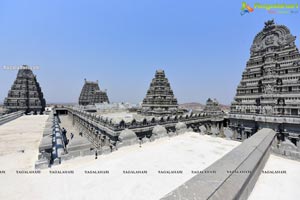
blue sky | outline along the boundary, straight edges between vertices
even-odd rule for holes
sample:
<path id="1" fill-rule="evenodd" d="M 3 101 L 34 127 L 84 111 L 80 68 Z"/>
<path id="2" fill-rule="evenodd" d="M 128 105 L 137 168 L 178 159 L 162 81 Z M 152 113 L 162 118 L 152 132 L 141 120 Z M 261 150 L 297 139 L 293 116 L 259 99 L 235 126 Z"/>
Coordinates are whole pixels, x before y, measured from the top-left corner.
<path id="1" fill-rule="evenodd" d="M 3 65 L 18 66 L 23 64 L 40 66 L 39 70 L 34 71 L 43 90 L 47 102 L 77 102 L 85 77 L 89 80 L 99 80 L 100 88 L 107 89 L 110 100 L 114 102 L 141 102 L 145 95 L 156 69 L 164 69 L 176 96 L 180 103 L 189 102 L 205 102 L 208 97 L 217 98 L 221 103 L 228 104 L 232 101 L 243 70 L 250 55 L 250 47 L 255 36 L 263 27 L 265 21 L 273 18 L 277 24 L 283 24 L 289 27 L 293 35 L 297 36 L 297 46 L 299 47 L 300 28 L 299 23 L 300 14 L 277 15 L 268 14 L 266 10 L 257 9 L 252 13 L 240 16 L 241 1 L 217 1 L 181 0 L 83 0 L 79 1 L 73 0 L 26 1 L 0 0 L 0 7 L 0 102 L 3 101 L 15 78 L 17 71 L 11 70 L 3 70 Z M 263 3 L 279 3 L 275 1 L 246 1 L 252 7 L 256 2 Z M 282 1 L 282 3 L 299 3 L 296 1 Z"/>

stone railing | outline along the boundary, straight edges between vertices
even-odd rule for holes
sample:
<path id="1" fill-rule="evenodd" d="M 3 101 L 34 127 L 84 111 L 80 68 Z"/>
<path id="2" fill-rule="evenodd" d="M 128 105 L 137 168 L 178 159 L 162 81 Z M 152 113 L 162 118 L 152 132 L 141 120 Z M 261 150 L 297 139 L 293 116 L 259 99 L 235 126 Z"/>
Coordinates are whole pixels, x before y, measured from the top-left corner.
<path id="1" fill-rule="evenodd" d="M 261 122 L 278 123 L 287 123 L 296 124 L 300 124 L 300 116 L 286 115 L 271 115 L 253 114 L 245 114 L 231 113 L 230 115 L 229 113 L 229 118 L 244 119 L 257 121 Z"/>
<path id="2" fill-rule="evenodd" d="M 222 158 L 203 171 L 208 173 L 202 173 L 197 175 L 181 186 L 161 199 L 166 200 L 187 200 L 194 199 L 192 200 L 212 199 L 216 200 L 229 199 L 247 199 L 249 196 L 269 156 L 272 143 L 273 143 L 276 133 L 270 129 L 262 129 L 245 141 Z"/>
<path id="3" fill-rule="evenodd" d="M 52 149 L 53 145 L 52 143 L 53 133 L 54 121 L 54 117 L 53 112 L 50 112 L 44 128 L 43 135 L 43 136 L 40 142 L 39 148 L 38 161 L 36 161 L 35 166 L 35 168 L 40 169 L 47 168 L 51 165 L 50 164 L 52 157 Z"/>
<path id="4" fill-rule="evenodd" d="M 52 143 L 53 144 L 52 153 L 52 160 L 53 164 L 60 164 L 61 162 L 61 158 L 66 152 L 65 153 L 66 146 L 64 141 L 64 137 L 63 136 L 62 131 L 59 124 L 59 120 L 57 116 L 54 116 L 53 125 Z"/>
<path id="5" fill-rule="evenodd" d="M 46 168 L 52 165 L 56 165 L 61 163 L 61 157 L 67 153 L 66 148 L 65 139 L 62 133 L 62 131 L 59 124 L 59 118 L 52 113 L 54 112 L 51 112 L 45 126 L 43 137 L 40 143 L 38 160 L 35 164 L 35 168 L 40 169 Z"/>
<path id="6" fill-rule="evenodd" d="M 119 122 L 115 122 L 114 120 L 81 110 L 77 109 L 70 108 L 66 108 L 69 112 L 85 121 L 89 122 L 93 122 L 99 125 L 107 128 L 113 131 L 121 131 L 125 129 L 133 129 L 147 127 L 151 126 L 171 124 L 175 124 L 179 122 L 186 122 L 186 124 L 193 123 L 195 123 L 195 121 L 209 121 L 217 119 L 215 115 L 214 117 L 209 116 L 205 113 L 197 113 L 177 115 L 160 117 L 146 117 L 140 120 L 133 119 L 132 121 L 128 122 L 126 122 L 122 120 Z M 219 121 L 221 121 L 225 118 L 224 117 L 223 115 L 218 118 Z"/>
<path id="7" fill-rule="evenodd" d="M 24 114 L 24 112 L 22 111 L 19 111 L 11 113 L 4 115 L 0 116 L 0 125 L 4 124 L 18 118 Z"/>

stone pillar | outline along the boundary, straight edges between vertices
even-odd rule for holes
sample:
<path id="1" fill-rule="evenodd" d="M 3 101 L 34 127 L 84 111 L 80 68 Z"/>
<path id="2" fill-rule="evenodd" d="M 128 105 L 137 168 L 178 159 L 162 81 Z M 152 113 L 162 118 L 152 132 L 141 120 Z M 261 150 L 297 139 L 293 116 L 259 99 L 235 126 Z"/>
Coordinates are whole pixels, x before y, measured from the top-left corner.
<path id="1" fill-rule="evenodd" d="M 72 122 L 73 127 L 75 124 L 74 114 L 72 113 L 71 112 Z"/>
<path id="2" fill-rule="evenodd" d="M 211 124 L 208 124 L 207 127 L 207 134 L 211 134 Z"/>
<path id="3" fill-rule="evenodd" d="M 220 122 L 220 135 L 219 133 L 220 137 L 226 137 L 224 133 L 224 129 L 223 122 Z"/>
<path id="4" fill-rule="evenodd" d="M 243 142 L 246 138 L 246 135 L 244 130 L 241 130 L 241 139 Z"/>
<path id="5" fill-rule="evenodd" d="M 233 134 L 232 138 L 236 140 L 238 137 L 238 132 L 236 128 L 233 128 Z"/>

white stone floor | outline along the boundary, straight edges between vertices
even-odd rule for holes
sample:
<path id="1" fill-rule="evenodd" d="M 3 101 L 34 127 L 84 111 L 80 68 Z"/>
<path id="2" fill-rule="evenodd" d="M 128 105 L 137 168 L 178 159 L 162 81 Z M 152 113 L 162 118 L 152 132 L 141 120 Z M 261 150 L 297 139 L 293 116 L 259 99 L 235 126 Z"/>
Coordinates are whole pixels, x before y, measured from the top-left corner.
<path id="1" fill-rule="evenodd" d="M 33 169 L 38 156 L 38 147 L 40 143 L 45 125 L 45 123 L 49 116 L 45 115 L 30 115 L 26 116 L 23 116 L 17 119 L 7 123 L 0 126 L 0 166 L 1 170 L 27 169 Z"/>
<path id="2" fill-rule="evenodd" d="M 117 151 L 107 155 L 101 156 L 96 160 L 93 156 L 81 157 L 65 162 L 61 165 L 55 167 L 50 170 L 74 170 L 75 174 L 62 175 L 56 174 L 49 174 L 49 169 L 45 170 L 39 175 L 23 175 L 9 174 L 1 175 L 0 182 L 0 199 L 4 199 L 8 200 L 15 199 L 63 200 L 74 200 L 78 199 L 83 200 L 116 200 L 155 200 L 159 199 L 179 186 L 194 176 L 190 170 L 202 170 L 210 165 L 240 144 L 239 142 L 208 136 L 199 135 L 198 133 L 185 133 L 185 134 L 170 138 L 163 138 L 150 143 L 143 144 L 141 148 L 137 145 L 130 146 L 122 148 Z M 159 174 L 157 170 L 183 170 L 183 174 L 175 174 L 171 175 L 163 174 Z M 95 174 L 91 175 L 83 173 L 86 170 L 109 170 L 109 174 Z M 124 174 L 122 170 L 146 170 L 148 174 Z"/>
<path id="3" fill-rule="evenodd" d="M 266 164 L 263 171 L 286 171 L 286 174 L 261 174 L 248 200 L 299 200 L 300 198 L 300 162 L 288 159 L 273 155 L 271 155 Z"/>

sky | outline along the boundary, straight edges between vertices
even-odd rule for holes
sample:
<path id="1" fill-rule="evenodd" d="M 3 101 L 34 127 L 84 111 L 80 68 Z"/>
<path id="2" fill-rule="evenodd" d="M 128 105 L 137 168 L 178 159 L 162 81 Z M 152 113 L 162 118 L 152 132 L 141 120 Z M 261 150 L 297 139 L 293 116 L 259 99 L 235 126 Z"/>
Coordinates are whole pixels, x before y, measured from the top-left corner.
<path id="1" fill-rule="evenodd" d="M 296 44 L 299 48 L 300 24 L 300 13 L 292 14 L 269 14 L 265 9 L 257 9 L 253 12 L 240 16 L 242 1 L 228 1 L 218 0 L 205 2 L 198 0 L 62 0 L 29 0 L 25 1 L 7 0 L 0 0 L 0 103 L 4 100 L 16 77 L 17 70 L 5 70 L 3 66 L 19 66 L 23 64 L 40 67 L 33 72 L 37 77 L 47 102 L 52 103 L 58 102 L 63 103 L 77 102 L 85 79 L 93 81 L 98 80 L 101 89 L 106 89 L 111 102 L 128 102 L 137 103 L 142 101 L 147 91 L 156 69 L 164 69 L 175 95 L 180 103 L 195 102 L 204 103 L 209 97 L 218 99 L 221 103 L 229 105 L 233 99 L 243 71 L 250 56 L 250 48 L 255 36 L 264 26 L 265 21 L 272 19 L 278 24 L 285 24 L 297 38 Z M 246 1 L 252 7 L 257 3 L 279 3 L 270 0 L 260 1 Z M 299 3 L 291 0 L 280 3 Z"/>

